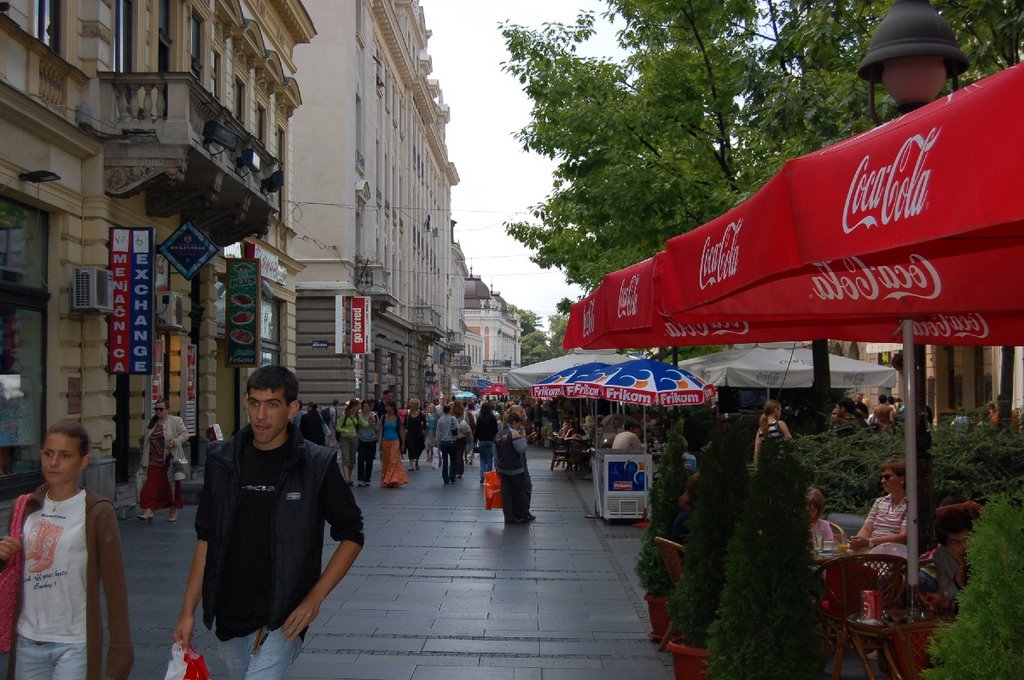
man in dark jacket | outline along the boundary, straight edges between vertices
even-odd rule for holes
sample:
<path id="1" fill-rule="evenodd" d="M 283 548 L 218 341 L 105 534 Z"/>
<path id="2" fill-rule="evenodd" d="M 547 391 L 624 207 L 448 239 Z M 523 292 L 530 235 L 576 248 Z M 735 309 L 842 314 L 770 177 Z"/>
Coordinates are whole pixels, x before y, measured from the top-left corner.
<path id="1" fill-rule="evenodd" d="M 315 402 L 308 402 L 306 405 L 306 412 L 301 416 L 299 426 L 300 432 L 305 440 L 322 446 L 326 445 L 326 437 L 324 420 L 319 411 L 318 406 Z"/>
<path id="2" fill-rule="evenodd" d="M 196 607 L 202 599 L 204 625 L 214 628 L 220 644 L 219 653 L 232 680 L 239 680 L 256 671 L 263 679 L 284 680 L 301 647 L 301 637 L 319 612 L 321 603 L 350 569 L 363 544 L 362 515 L 349 488 L 342 479 L 333 450 L 307 442 L 290 420 L 297 410 L 298 381 L 292 372 L 280 365 L 257 368 L 247 381 L 246 402 L 250 423 L 232 439 L 212 447 L 208 455 L 203 490 L 196 518 L 197 541 L 179 620 L 172 635 L 174 641 L 189 645 L 194 629 Z M 329 523 L 331 536 L 339 544 L 321 572 L 324 522 Z"/>

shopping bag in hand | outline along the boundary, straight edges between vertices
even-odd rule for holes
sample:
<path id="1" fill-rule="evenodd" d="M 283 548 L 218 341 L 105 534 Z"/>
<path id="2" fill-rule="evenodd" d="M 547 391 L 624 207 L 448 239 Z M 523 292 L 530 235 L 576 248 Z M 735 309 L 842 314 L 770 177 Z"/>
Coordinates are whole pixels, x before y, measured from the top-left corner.
<path id="1" fill-rule="evenodd" d="M 168 665 L 164 680 L 211 680 L 204 658 L 190 646 L 186 649 L 177 641 L 171 648 L 171 659 Z"/>
<path id="2" fill-rule="evenodd" d="M 501 480 L 497 472 L 492 470 L 485 473 L 484 478 L 485 509 L 502 509 Z"/>

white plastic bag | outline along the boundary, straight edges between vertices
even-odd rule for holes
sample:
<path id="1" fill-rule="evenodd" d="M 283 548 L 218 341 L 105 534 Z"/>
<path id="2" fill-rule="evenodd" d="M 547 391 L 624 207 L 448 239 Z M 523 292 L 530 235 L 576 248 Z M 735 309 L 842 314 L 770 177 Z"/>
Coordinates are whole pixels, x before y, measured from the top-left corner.
<path id="1" fill-rule="evenodd" d="M 164 680 L 183 680 L 187 671 L 187 663 L 185 659 L 185 651 L 180 642 L 177 642 L 172 645 L 171 652 L 171 658 L 168 664 Z"/>

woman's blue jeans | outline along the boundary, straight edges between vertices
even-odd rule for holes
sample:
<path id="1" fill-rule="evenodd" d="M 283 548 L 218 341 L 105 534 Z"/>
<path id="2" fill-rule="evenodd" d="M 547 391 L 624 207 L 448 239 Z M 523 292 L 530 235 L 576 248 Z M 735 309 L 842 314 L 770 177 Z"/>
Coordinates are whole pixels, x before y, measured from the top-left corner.
<path id="1" fill-rule="evenodd" d="M 480 440 L 478 444 L 479 450 L 480 477 L 482 480 L 485 473 L 493 469 L 494 441 L 488 441 Z"/>

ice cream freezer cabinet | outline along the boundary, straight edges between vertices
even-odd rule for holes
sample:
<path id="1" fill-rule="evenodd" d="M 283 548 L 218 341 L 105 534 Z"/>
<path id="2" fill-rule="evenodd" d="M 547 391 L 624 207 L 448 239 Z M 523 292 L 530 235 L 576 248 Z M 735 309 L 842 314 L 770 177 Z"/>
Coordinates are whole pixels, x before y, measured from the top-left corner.
<path id="1" fill-rule="evenodd" d="M 591 459 L 595 498 L 598 514 L 605 519 L 638 519 L 643 517 L 646 503 L 648 477 L 646 473 L 649 463 L 644 453 L 605 449 L 598 449 Z"/>

